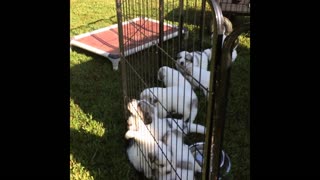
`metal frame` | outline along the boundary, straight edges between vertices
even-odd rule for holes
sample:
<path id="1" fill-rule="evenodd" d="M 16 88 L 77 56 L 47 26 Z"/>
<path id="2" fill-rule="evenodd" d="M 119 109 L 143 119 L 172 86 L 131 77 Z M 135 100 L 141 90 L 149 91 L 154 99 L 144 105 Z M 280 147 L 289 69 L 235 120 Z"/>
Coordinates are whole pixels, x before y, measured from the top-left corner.
<path id="1" fill-rule="evenodd" d="M 209 91 L 209 99 L 207 108 L 206 125 L 207 130 L 205 138 L 204 158 L 204 162 L 202 174 L 202 179 L 212 179 L 219 180 L 220 171 L 220 161 L 222 146 L 223 134 L 227 102 L 227 97 L 230 79 L 231 61 L 231 48 L 236 39 L 242 33 L 249 30 L 250 26 L 247 24 L 233 31 L 227 38 L 226 38 L 222 48 L 223 28 L 223 17 L 222 10 L 219 4 L 220 1 L 212 0 L 207 0 L 211 9 L 214 26 L 213 25 L 212 53 L 213 55 L 211 61 L 210 71 L 215 73 L 211 73 Z M 121 55 L 121 69 L 122 77 L 125 77 L 126 67 L 125 62 L 123 38 L 121 0 L 116 0 L 117 14 L 118 22 L 119 42 Z M 163 9 L 164 1 L 160 0 L 159 7 L 159 17 L 160 23 L 159 38 L 160 40 L 158 44 L 159 48 L 163 46 L 163 24 L 164 20 Z M 128 102 L 126 79 L 123 79 L 122 86 L 123 84 L 124 105 L 124 109 L 126 109 L 126 102 Z M 182 14 L 182 8 L 180 8 L 179 25 L 180 29 L 182 30 L 184 18 Z M 159 65 L 162 58 L 162 54 L 160 52 L 157 60 Z M 204 24 L 204 13 L 201 16 L 201 23 Z M 179 0 L 180 6 L 184 4 L 184 0 Z M 178 37 L 181 38 L 183 32 L 179 31 Z M 203 0 L 202 7 L 203 9 L 205 6 L 205 0 Z M 181 47 L 181 39 L 179 39 L 179 50 Z M 200 34 L 200 40 L 203 38 Z"/>

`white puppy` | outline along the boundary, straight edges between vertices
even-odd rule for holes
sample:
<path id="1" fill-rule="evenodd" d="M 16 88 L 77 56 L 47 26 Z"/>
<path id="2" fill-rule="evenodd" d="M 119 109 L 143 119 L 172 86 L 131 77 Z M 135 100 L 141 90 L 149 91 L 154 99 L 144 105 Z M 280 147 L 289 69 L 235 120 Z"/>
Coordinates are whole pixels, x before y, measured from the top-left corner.
<path id="1" fill-rule="evenodd" d="M 131 141 L 131 145 L 127 148 L 127 152 L 128 158 L 131 163 L 135 168 L 138 172 L 143 172 L 147 178 L 151 178 L 155 176 L 155 171 L 158 174 L 166 174 L 167 172 L 171 172 L 171 165 L 176 166 L 174 160 L 172 157 L 171 147 L 168 147 L 166 144 L 159 140 L 155 141 L 154 137 L 151 134 L 148 129 L 144 124 L 144 123 L 139 116 L 133 116 L 133 115 L 129 117 L 130 121 L 134 121 L 136 123 L 135 126 L 128 126 L 129 130 L 126 132 L 125 137 L 127 139 L 132 139 L 135 141 Z"/>
<path id="2" fill-rule="evenodd" d="M 209 89 L 210 77 L 210 71 L 205 70 L 198 67 L 186 67 L 186 77 L 191 83 L 195 88 L 200 88 L 203 92 L 206 97 Z"/>
<path id="3" fill-rule="evenodd" d="M 181 72 L 184 72 L 182 71 L 181 71 L 183 67 L 193 66 L 195 67 L 199 67 L 206 70 L 208 69 L 208 65 L 211 59 L 211 49 L 206 49 L 202 52 L 198 51 L 190 52 L 186 51 L 182 51 L 177 54 L 176 68 Z"/>
<path id="4" fill-rule="evenodd" d="M 183 133 L 177 127 L 168 128 L 160 140 L 155 140 L 148 128 L 153 125 L 158 125 L 153 128 L 164 126 L 169 127 L 168 124 L 159 124 L 161 120 L 156 121 L 157 117 L 152 109 L 156 110 L 157 108 L 145 101 L 132 100 L 128 105 L 128 109 L 134 113 L 128 118 L 129 130 L 124 137 L 128 138 L 134 138 L 136 142 L 127 149 L 127 153 L 130 161 L 137 170 L 145 173 L 146 177 L 155 176 L 156 179 L 162 179 L 166 177 L 170 177 L 173 179 L 178 179 L 178 177 L 182 177 L 184 179 L 188 179 L 192 180 L 194 176 L 194 171 L 201 172 L 201 167 L 195 160 L 187 145 L 183 143 Z M 145 123 L 150 121 L 143 118 L 149 118 L 156 119 L 149 125 L 145 125 Z M 163 134 L 160 129 L 156 129 L 160 132 L 157 134 Z M 154 143 L 157 142 L 158 146 Z"/>
<path id="5" fill-rule="evenodd" d="M 170 113 L 175 113 L 183 115 L 183 120 L 193 123 L 196 117 L 198 110 L 198 99 L 195 93 L 191 89 L 187 91 L 183 88 L 176 86 L 171 87 L 165 87 L 167 88 L 156 87 L 144 89 L 140 94 L 140 100 L 146 100 L 150 103 L 156 106 L 158 110 L 158 118 L 164 118 Z"/>
<path id="6" fill-rule="evenodd" d="M 169 149 L 163 142 L 159 141 L 156 144 L 155 140 L 154 142 L 140 141 L 142 140 L 138 141 L 135 140 L 131 140 L 131 143 L 127 150 L 128 159 L 137 171 L 142 172 L 147 178 L 151 178 L 155 177 L 156 173 L 154 172 L 157 172 L 157 174 L 166 174 L 169 172 L 171 172 L 172 168 L 170 164 L 175 163 L 172 160 L 171 152 L 166 150 Z"/>
<path id="7" fill-rule="evenodd" d="M 130 116 L 127 122 L 129 126 L 128 129 L 135 130 L 140 126 L 139 122 L 143 122 L 144 124 L 155 139 L 160 140 L 162 139 L 164 135 L 166 135 L 168 131 L 172 131 L 177 130 L 186 134 L 191 133 L 189 132 L 205 134 L 205 127 L 199 124 L 193 124 L 195 123 L 187 124 L 183 122 L 185 121 L 181 120 L 172 118 L 158 118 L 158 110 L 155 106 L 144 100 L 137 100 L 133 99 L 132 101 L 128 103 L 128 110 L 136 117 L 140 117 L 140 119 L 131 117 Z M 142 114 L 139 112 L 143 112 Z"/>
<path id="8" fill-rule="evenodd" d="M 171 86 L 179 86 L 184 88 L 189 91 L 193 88 L 192 87 L 190 83 L 185 78 L 182 74 L 182 73 L 175 69 L 171 68 L 167 66 L 162 66 L 164 67 L 159 68 L 158 73 L 158 80 L 163 82 L 166 87 Z"/>

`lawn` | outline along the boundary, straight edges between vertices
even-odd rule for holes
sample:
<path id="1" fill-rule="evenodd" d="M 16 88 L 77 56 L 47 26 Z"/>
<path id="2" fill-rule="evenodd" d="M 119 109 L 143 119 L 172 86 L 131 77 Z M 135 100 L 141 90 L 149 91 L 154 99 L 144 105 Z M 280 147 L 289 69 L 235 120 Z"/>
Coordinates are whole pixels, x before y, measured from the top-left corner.
<path id="1" fill-rule="evenodd" d="M 97 180 L 108 179 L 112 180 L 121 179 L 141 179 L 144 177 L 135 171 L 129 162 L 126 155 L 126 147 L 127 143 L 124 137 L 125 132 L 127 128 L 126 121 L 124 114 L 123 101 L 121 71 L 113 71 L 111 62 L 105 58 L 99 56 L 77 48 L 73 48 L 70 54 L 70 179 L 75 180 L 95 179 Z M 250 89 L 250 37 L 243 35 L 240 38 L 240 45 L 238 49 L 238 57 L 233 66 L 231 74 L 231 82 L 229 98 L 229 102 L 227 110 L 227 120 L 225 130 L 224 143 L 223 147 L 230 157 L 232 162 L 232 169 L 229 178 L 237 180 L 249 179 L 250 175 L 250 144 L 249 135 L 250 121 L 249 117 L 250 109 L 249 97 Z M 115 4 L 115 0 L 70 0 L 70 37 L 117 23 Z"/>

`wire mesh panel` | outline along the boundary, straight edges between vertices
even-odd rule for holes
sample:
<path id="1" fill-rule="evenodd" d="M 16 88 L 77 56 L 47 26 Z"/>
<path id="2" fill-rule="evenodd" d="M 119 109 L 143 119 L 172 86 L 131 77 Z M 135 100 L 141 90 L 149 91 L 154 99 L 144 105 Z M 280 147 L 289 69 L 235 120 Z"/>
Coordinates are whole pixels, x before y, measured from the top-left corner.
<path id="1" fill-rule="evenodd" d="M 228 14 L 229 13 L 241 15 L 246 15 L 250 14 L 250 0 L 218 0 L 218 1 L 220 4 L 222 10 L 224 14 Z"/>
<path id="2" fill-rule="evenodd" d="M 142 173 L 145 178 L 166 179 L 198 179 L 205 178 L 204 173 L 212 170 L 212 163 L 206 164 L 205 160 L 212 161 L 213 149 L 211 145 L 213 109 L 215 110 L 214 89 L 219 86 L 214 79 L 213 70 L 219 66 L 221 61 L 221 46 L 228 32 L 228 27 L 223 31 L 216 27 L 212 29 L 212 22 L 217 26 L 221 25 L 228 26 L 226 22 L 222 17 L 214 17 L 212 1 L 198 0 L 117 0 L 117 13 L 119 28 L 119 40 L 121 55 L 121 68 L 126 120 L 128 124 L 128 130 L 124 137 L 129 140 L 130 144 L 127 149 L 127 153 L 129 160 L 136 170 Z M 230 160 L 227 153 L 214 155 L 224 164 L 226 172 L 230 171 Z M 216 11 L 221 11 L 218 6 Z M 216 58 L 220 58 L 217 62 Z"/>

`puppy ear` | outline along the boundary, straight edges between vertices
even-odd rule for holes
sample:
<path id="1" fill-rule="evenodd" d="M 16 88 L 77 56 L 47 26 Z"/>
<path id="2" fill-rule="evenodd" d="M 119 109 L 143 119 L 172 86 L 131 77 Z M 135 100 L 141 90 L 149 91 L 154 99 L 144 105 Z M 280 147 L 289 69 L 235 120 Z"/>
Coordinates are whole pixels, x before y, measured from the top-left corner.
<path id="1" fill-rule="evenodd" d="M 190 54 L 186 54 L 185 59 L 192 62 L 193 60 L 193 56 Z"/>
<path id="2" fill-rule="evenodd" d="M 135 99 L 131 99 L 133 100 L 129 102 L 127 106 L 128 110 L 134 115 L 138 114 L 137 113 L 137 100 Z"/>
<path id="3" fill-rule="evenodd" d="M 125 135 L 126 140 L 127 139 L 134 138 L 136 133 L 136 131 L 128 130 Z"/>
<path id="4" fill-rule="evenodd" d="M 144 112 L 143 114 L 144 118 L 143 116 L 143 121 L 145 125 L 151 124 L 153 120 L 152 117 L 149 112 Z"/>

